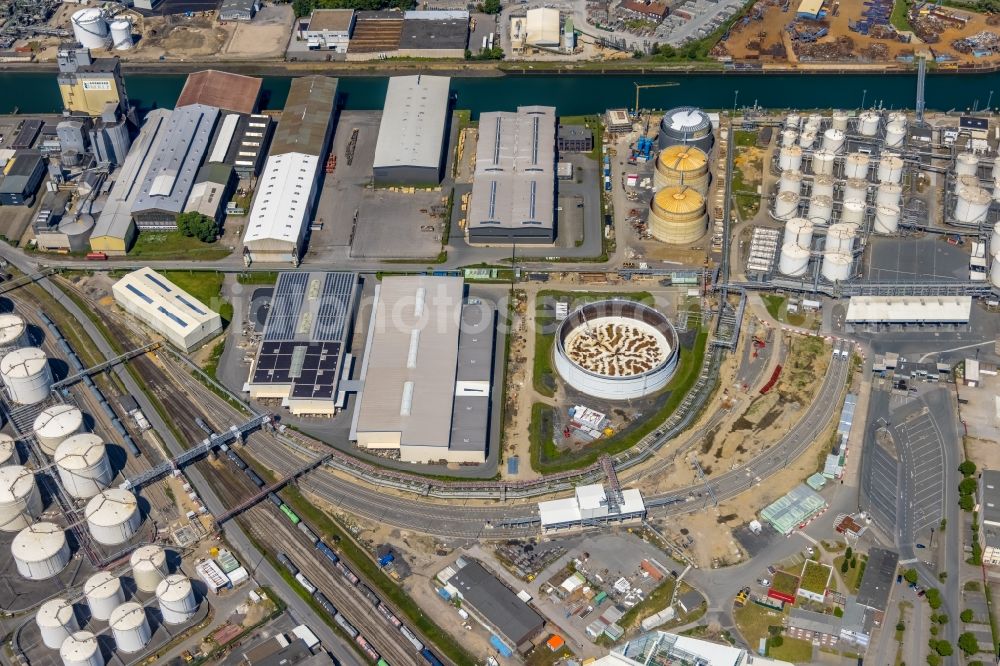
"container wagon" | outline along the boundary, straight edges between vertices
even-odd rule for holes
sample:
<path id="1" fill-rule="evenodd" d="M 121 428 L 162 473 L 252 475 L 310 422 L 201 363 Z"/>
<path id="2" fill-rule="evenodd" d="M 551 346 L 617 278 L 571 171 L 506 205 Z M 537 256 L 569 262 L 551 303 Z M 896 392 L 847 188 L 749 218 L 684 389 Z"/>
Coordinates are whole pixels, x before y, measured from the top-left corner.
<path id="1" fill-rule="evenodd" d="M 401 622 L 384 603 L 379 603 L 377 607 L 381 614 L 397 629 L 401 627 Z"/>
<path id="2" fill-rule="evenodd" d="M 371 658 L 373 662 L 379 660 L 380 656 L 363 635 L 358 635 L 355 640 L 356 642 L 366 654 Z"/>
<path id="3" fill-rule="evenodd" d="M 429 649 L 425 648 L 420 652 L 421 657 L 429 664 L 432 666 L 445 666 Z"/>
<path id="4" fill-rule="evenodd" d="M 263 487 L 264 482 L 260 476 L 256 474 L 253 470 L 248 467 L 245 472 L 248 477 L 255 486 L 259 487 Z"/>
<path id="5" fill-rule="evenodd" d="M 305 535 L 312 545 L 316 545 L 319 540 L 316 534 L 310 530 L 304 522 L 300 522 L 298 525 L 298 529 Z"/>
<path id="6" fill-rule="evenodd" d="M 291 572 L 293 576 L 298 574 L 299 571 L 295 564 L 283 553 L 278 553 L 277 558 L 280 563 L 289 571 Z"/>
<path id="7" fill-rule="evenodd" d="M 269 500 L 276 506 L 280 508 L 284 503 L 274 492 L 269 492 L 267 495 L 268 500 Z"/>
<path id="8" fill-rule="evenodd" d="M 310 580 L 300 573 L 295 574 L 295 578 L 303 588 L 305 588 L 309 593 L 311 595 L 315 594 L 317 590 L 316 586 L 309 581 Z"/>
<path id="9" fill-rule="evenodd" d="M 405 625 L 401 625 L 400 630 L 401 634 L 411 643 L 417 652 L 423 651 L 424 646 L 417 636 Z"/>
<path id="10" fill-rule="evenodd" d="M 335 566 L 340 570 L 344 577 L 350 581 L 352 585 L 356 585 L 359 581 L 359 578 L 346 566 L 342 560 L 336 563 Z"/>
<path id="11" fill-rule="evenodd" d="M 362 584 L 357 587 L 363 595 L 372 603 L 372 605 L 377 607 L 381 603 L 380 599 L 374 591 L 365 584 Z"/>
<path id="12" fill-rule="evenodd" d="M 341 614 L 338 612 L 334 618 L 336 622 L 352 639 L 359 635 L 359 631 Z"/>
<path id="13" fill-rule="evenodd" d="M 331 617 L 335 616 L 338 612 L 336 608 L 322 592 L 318 592 L 314 595 L 316 600 L 320 605 Z"/>
<path id="14" fill-rule="evenodd" d="M 322 541 L 318 541 L 316 544 L 316 548 L 332 563 L 336 564 L 339 560 L 339 558 L 334 552 L 331 548 Z"/>
<path id="15" fill-rule="evenodd" d="M 280 508 L 282 512 L 286 515 L 293 524 L 298 524 L 300 521 L 299 517 L 289 508 L 287 504 L 282 504 Z"/>
<path id="16" fill-rule="evenodd" d="M 231 449 L 225 453 L 227 456 L 241 471 L 247 469 L 247 464 Z"/>

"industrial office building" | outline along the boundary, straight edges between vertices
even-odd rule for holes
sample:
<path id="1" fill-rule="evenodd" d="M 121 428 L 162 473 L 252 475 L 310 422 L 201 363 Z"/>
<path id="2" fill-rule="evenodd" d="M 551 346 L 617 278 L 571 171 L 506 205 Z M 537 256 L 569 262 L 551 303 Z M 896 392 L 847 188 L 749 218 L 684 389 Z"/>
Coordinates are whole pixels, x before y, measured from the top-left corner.
<path id="1" fill-rule="evenodd" d="M 490 421 L 493 350 L 495 338 L 495 312 L 493 306 L 478 299 L 465 299 L 463 278 L 430 276 L 394 276 L 384 278 L 376 290 L 360 376 L 361 385 L 349 439 L 364 449 L 397 451 L 401 461 L 420 463 L 483 463 L 486 458 Z"/>
<path id="2" fill-rule="evenodd" d="M 221 315 L 216 313 L 158 273 L 147 267 L 129 273 L 113 285 L 112 292 L 116 301 L 125 311 L 139 319 L 171 343 L 187 353 L 222 331 Z"/>
<path id="3" fill-rule="evenodd" d="M 307 42 L 310 49 L 327 50 L 337 53 L 346 53 L 355 22 L 355 13 L 353 9 L 314 9 L 308 19 L 300 19 L 298 27 L 298 39 Z"/>
<path id="4" fill-rule="evenodd" d="M 409 186 L 435 186 L 440 183 L 447 138 L 450 77 L 416 75 L 392 77 L 389 82 L 374 155 L 373 173 L 376 186 L 402 185 Z"/>
<path id="5" fill-rule="evenodd" d="M 132 216 L 139 229 L 167 230 L 176 228 L 176 217 L 183 211 L 196 177 L 211 140 L 219 114 L 218 109 L 200 104 L 194 104 L 175 108 L 163 129 L 163 136 L 142 184 L 140 193 L 132 208 Z"/>
<path id="6" fill-rule="evenodd" d="M 109 255 L 125 255 L 135 239 L 137 230 L 130 212 L 142 189 L 142 185 L 160 145 L 171 112 L 163 109 L 154 109 L 148 113 L 136 139 L 116 175 L 113 186 L 104 202 L 90 239 L 90 247 L 92 251 L 105 253 Z"/>
<path id="7" fill-rule="evenodd" d="M 1000 566 L 1000 471 L 984 469 L 981 474 L 979 486 L 980 490 L 979 504 L 980 524 L 980 540 L 983 550 L 983 562 L 986 566 L 995 567 Z"/>
<path id="8" fill-rule="evenodd" d="M 214 163 L 203 165 L 199 170 L 187 201 L 183 212 L 197 212 L 220 222 L 224 219 L 226 206 L 234 190 L 237 182 L 233 168 L 227 164 Z"/>
<path id="9" fill-rule="evenodd" d="M 219 9 L 219 20 L 222 21 L 250 22 L 260 9 L 260 0 L 222 0 Z"/>
<path id="10" fill-rule="evenodd" d="M 469 43 L 470 14 L 466 10 L 411 10 L 405 12 L 399 43 L 398 57 L 457 58 L 463 58 Z"/>
<path id="11" fill-rule="evenodd" d="M 557 148 L 559 152 L 591 152 L 594 147 L 594 143 L 593 130 L 588 127 L 577 125 L 564 125 L 560 124 L 558 127 L 557 140 Z"/>
<path id="12" fill-rule="evenodd" d="M 64 109 L 71 112 L 91 116 L 100 116 L 109 102 L 115 104 L 123 113 L 128 113 L 129 105 L 121 73 L 120 64 L 118 57 L 93 58 L 89 49 L 74 43 L 68 43 L 60 46 L 57 52 L 57 61 L 59 70 L 57 81 Z"/>
<path id="13" fill-rule="evenodd" d="M 850 324 L 968 324 L 971 315 L 972 296 L 852 296 L 849 301 L 845 321 Z"/>
<path id="14" fill-rule="evenodd" d="M 252 114 L 258 110 L 263 79 L 217 70 L 205 70 L 189 74 L 175 106 L 177 107 L 199 104 L 238 114 Z"/>
<path id="15" fill-rule="evenodd" d="M 356 303 L 360 293 L 357 274 L 347 272 L 282 272 L 276 283 L 262 334 L 261 342 L 244 389 L 252 399 L 276 399 L 294 415 L 333 416 L 344 404 L 344 395 L 336 389 L 342 377 L 349 377 L 351 365 L 350 338 Z"/>
<path id="16" fill-rule="evenodd" d="M 600 483 L 576 487 L 573 497 L 540 502 L 538 504 L 541 525 L 543 532 L 562 529 L 571 529 L 613 522 L 621 522 L 641 520 L 647 513 L 640 491 L 636 489 L 624 489 L 618 495 L 610 494 Z"/>
<path id="17" fill-rule="evenodd" d="M 467 230 L 468 242 L 475 244 L 551 244 L 555 238 L 555 148 L 556 122 L 555 107 L 529 106 L 518 108 L 516 112 L 492 112 L 482 114 L 480 118 L 473 189 L 468 211 Z"/>
<path id="18" fill-rule="evenodd" d="M 608 654 L 595 661 L 591 666 L 647 666 L 663 664 L 721 666 L 793 666 L 790 662 L 764 657 L 742 648 L 692 637 L 660 631 L 654 631 L 641 634 L 616 647 Z"/>
<path id="19" fill-rule="evenodd" d="M 239 178 L 251 178 L 258 175 L 264 162 L 274 126 L 270 116 L 259 114 L 253 114 L 248 116 L 240 116 L 236 129 L 229 144 L 228 150 L 223 161 L 232 165 Z"/>
<path id="20" fill-rule="evenodd" d="M 337 79 L 320 76 L 309 76 L 293 79 L 282 116 L 272 139 L 270 153 L 259 181 L 244 237 L 244 251 L 251 261 L 297 263 L 304 251 L 305 240 L 316 199 L 320 174 L 319 157 L 326 154 L 333 130 L 337 93 Z"/>
<path id="21" fill-rule="evenodd" d="M 46 171 L 45 162 L 40 153 L 36 151 L 25 150 L 16 152 L 12 160 L 7 163 L 3 170 L 3 174 L 0 180 L 0 205 L 31 205 L 45 175 Z"/>

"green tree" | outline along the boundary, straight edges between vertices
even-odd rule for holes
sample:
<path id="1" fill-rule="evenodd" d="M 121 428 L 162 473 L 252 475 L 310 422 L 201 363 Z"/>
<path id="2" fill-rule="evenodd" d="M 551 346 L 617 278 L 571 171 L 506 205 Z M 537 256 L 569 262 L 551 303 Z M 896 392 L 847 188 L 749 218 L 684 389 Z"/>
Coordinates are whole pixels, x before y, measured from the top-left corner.
<path id="1" fill-rule="evenodd" d="M 933 652 L 929 652 L 926 659 L 928 666 L 940 666 L 941 660 L 940 656 Z"/>
<path id="2" fill-rule="evenodd" d="M 189 237 L 195 237 L 204 242 L 215 242 L 219 229 L 217 221 L 213 218 L 193 211 L 178 215 L 177 220 L 178 231 L 183 235 Z"/>
<path id="3" fill-rule="evenodd" d="M 945 612 L 937 615 L 934 619 L 937 623 L 942 625 L 947 624 L 949 620 L 949 616 Z"/>
<path id="4" fill-rule="evenodd" d="M 850 559 L 850 568 L 854 569 L 855 568 L 857 567 L 857 558 L 856 556 Z"/>
<path id="5" fill-rule="evenodd" d="M 845 558 L 850 560 L 853 556 L 853 551 L 852 547 L 848 546 L 845 551 Z"/>
<path id="6" fill-rule="evenodd" d="M 936 642 L 935 651 L 940 655 L 944 657 L 949 656 L 953 654 L 953 647 L 948 641 L 944 640 L 940 640 Z"/>
<path id="7" fill-rule="evenodd" d="M 783 646 L 783 638 L 780 634 L 769 639 L 768 642 L 769 647 L 775 648 Z"/>
<path id="8" fill-rule="evenodd" d="M 897 623 L 896 627 L 896 631 L 901 632 L 905 631 L 905 623 L 901 620 Z"/>
<path id="9" fill-rule="evenodd" d="M 293 0 L 292 6 L 296 17 L 309 16 L 315 8 L 315 0 Z"/>
<path id="10" fill-rule="evenodd" d="M 484 0 L 479 6 L 481 12 L 488 14 L 499 14 L 501 10 L 501 4 L 500 0 Z"/>
<path id="11" fill-rule="evenodd" d="M 918 578 L 918 574 L 916 570 L 911 568 L 904 572 L 904 578 L 908 583 L 913 584 L 917 583 Z"/>
<path id="12" fill-rule="evenodd" d="M 974 507 L 974 500 L 972 495 L 962 495 L 960 498 L 958 503 L 961 509 L 965 511 L 972 511 Z"/>
<path id="13" fill-rule="evenodd" d="M 931 609 L 936 611 L 942 605 L 942 601 L 940 591 L 936 588 L 931 588 L 926 591 L 926 598 Z"/>
<path id="14" fill-rule="evenodd" d="M 961 495 L 973 495 L 977 489 L 977 481 L 973 478 L 964 478 L 959 484 L 959 491 Z"/>
<path id="15" fill-rule="evenodd" d="M 960 613 L 960 617 L 961 621 L 967 623 L 971 622 L 974 618 L 974 614 L 972 610 L 967 608 Z"/>
<path id="16" fill-rule="evenodd" d="M 977 468 L 976 467 L 975 463 L 969 460 L 965 460 L 959 465 L 958 470 L 963 476 L 970 477 L 975 474 Z"/>
<path id="17" fill-rule="evenodd" d="M 976 654 L 979 650 L 978 641 L 974 633 L 968 632 L 964 632 L 959 636 L 957 644 L 959 648 L 967 655 Z"/>

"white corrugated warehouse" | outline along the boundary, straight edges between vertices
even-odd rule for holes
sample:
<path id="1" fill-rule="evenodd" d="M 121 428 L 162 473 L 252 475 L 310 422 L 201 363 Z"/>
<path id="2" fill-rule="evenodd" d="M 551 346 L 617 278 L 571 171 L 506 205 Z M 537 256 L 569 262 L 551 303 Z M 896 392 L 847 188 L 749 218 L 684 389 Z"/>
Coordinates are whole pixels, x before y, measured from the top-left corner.
<path id="1" fill-rule="evenodd" d="M 443 158 L 447 141 L 450 77 L 415 75 L 390 77 L 375 150 L 373 172 L 375 185 L 435 186 L 440 183 Z"/>
<path id="2" fill-rule="evenodd" d="M 642 518 L 646 511 L 643 499 L 638 489 L 624 489 L 621 494 L 621 501 L 610 502 L 604 487 L 600 484 L 576 486 L 573 497 L 542 502 L 538 503 L 541 525 L 543 530 L 578 527 L 588 523 L 629 520 Z"/>
<path id="3" fill-rule="evenodd" d="M 893 297 L 871 296 L 852 296 L 849 302 L 846 319 L 846 323 L 916 323 L 939 324 L 960 324 L 969 322 L 972 304 L 972 296 L 905 296 Z"/>
<path id="4" fill-rule="evenodd" d="M 296 263 L 302 252 L 304 239 L 312 209 L 314 180 L 319 160 L 318 156 L 299 153 L 289 153 L 281 155 L 268 157 L 264 170 L 258 182 L 258 188 L 246 228 L 244 243 L 255 261 L 266 261 Z"/>
<path id="5" fill-rule="evenodd" d="M 128 274 L 112 286 L 113 295 L 120 306 L 132 315 L 138 318 L 173 344 L 185 351 L 190 351 L 222 331 L 222 324 L 220 316 L 189 294 L 152 269 L 145 267 Z"/>
<path id="6" fill-rule="evenodd" d="M 528 10 L 526 14 L 526 41 L 529 45 L 547 47 L 559 47 L 561 35 L 560 14 L 558 9 L 542 7 Z"/>

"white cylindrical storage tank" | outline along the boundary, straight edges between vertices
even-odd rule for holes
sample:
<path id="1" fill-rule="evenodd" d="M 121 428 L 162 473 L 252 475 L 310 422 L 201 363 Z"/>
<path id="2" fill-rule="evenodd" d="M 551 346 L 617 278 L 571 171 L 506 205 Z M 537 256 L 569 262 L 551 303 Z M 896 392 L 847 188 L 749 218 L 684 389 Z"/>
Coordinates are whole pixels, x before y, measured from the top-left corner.
<path id="1" fill-rule="evenodd" d="M 841 130 L 830 128 L 824 132 L 823 139 L 823 148 L 830 150 L 835 153 L 840 152 L 844 146 L 845 133 Z"/>
<path id="2" fill-rule="evenodd" d="M 851 255 L 842 253 L 830 252 L 824 253 L 821 271 L 822 276 L 827 280 L 833 282 L 838 282 L 850 279 L 850 271 L 853 259 Z"/>
<path id="3" fill-rule="evenodd" d="M 812 170 L 815 175 L 832 175 L 834 171 L 835 161 L 835 152 L 824 149 L 820 149 L 815 152 L 812 157 Z"/>
<path id="4" fill-rule="evenodd" d="M 801 122 L 801 118 L 799 114 L 795 113 L 790 113 L 786 116 L 785 123 L 785 128 L 788 128 L 797 130 L 800 126 Z"/>
<path id="5" fill-rule="evenodd" d="M 844 177 L 848 179 L 866 179 L 868 174 L 870 159 L 868 155 L 860 152 L 855 152 L 847 155 L 844 164 Z"/>
<path id="6" fill-rule="evenodd" d="M 808 219 L 800 217 L 795 217 L 788 220 L 785 224 L 783 239 L 783 245 L 791 244 L 795 244 L 806 249 L 810 249 L 814 229 L 814 225 Z"/>
<path id="7" fill-rule="evenodd" d="M 956 177 L 956 183 L 954 189 L 956 192 L 960 189 L 964 187 L 976 188 L 980 187 L 980 180 L 974 175 L 963 174 Z"/>
<path id="8" fill-rule="evenodd" d="M 813 181 L 811 196 L 822 196 L 833 197 L 835 184 L 835 179 L 829 175 L 823 174 L 815 177 Z"/>
<path id="9" fill-rule="evenodd" d="M 861 135 L 866 136 L 873 137 L 877 134 L 880 120 L 879 114 L 874 111 L 866 111 L 859 114 L 858 125 L 858 130 Z"/>
<path id="10" fill-rule="evenodd" d="M 816 141 L 817 133 L 814 129 L 806 129 L 799 135 L 799 146 L 802 148 L 808 149 L 813 147 Z"/>
<path id="11" fill-rule="evenodd" d="M 60 656 L 64 666 L 104 666 L 105 662 L 97 638 L 93 633 L 86 631 L 78 631 L 65 640 L 60 648 Z"/>
<path id="12" fill-rule="evenodd" d="M 26 324 L 23 318 L 16 314 L 12 313 L 4 313 L 0 315 L 0 354 L 4 354 L 22 347 L 26 344 Z"/>
<path id="13" fill-rule="evenodd" d="M 843 131 L 847 131 L 849 117 L 847 112 L 843 111 L 834 111 L 831 122 L 831 127 Z"/>
<path id="14" fill-rule="evenodd" d="M 708 192 L 709 177 L 708 156 L 699 147 L 686 145 L 673 145 L 661 150 L 656 159 L 653 177 L 653 186 L 655 192 L 667 187 L 689 186 L 703 196 Z"/>
<path id="15" fill-rule="evenodd" d="M 966 152 L 957 154 L 954 170 L 956 175 L 977 175 L 979 161 L 976 155 Z"/>
<path id="16" fill-rule="evenodd" d="M 844 194 L 843 198 L 845 201 L 850 200 L 857 200 L 867 202 L 867 182 L 862 179 L 851 179 L 846 181 L 844 189 Z"/>
<path id="17" fill-rule="evenodd" d="M 900 220 L 900 210 L 897 206 L 880 205 L 876 207 L 875 218 L 873 229 L 874 233 L 881 234 L 893 235 L 897 233 Z"/>
<path id="18" fill-rule="evenodd" d="M 889 182 L 884 182 L 878 186 L 875 204 L 880 205 L 900 206 L 902 193 L 902 186 L 898 184 Z"/>
<path id="19" fill-rule="evenodd" d="M 841 222 L 850 223 L 856 223 L 861 224 L 864 220 L 864 216 L 866 209 L 866 204 L 862 201 L 855 199 L 844 200 L 841 216 Z"/>
<path id="20" fill-rule="evenodd" d="M 126 50 L 131 49 L 133 45 L 132 32 L 132 24 L 127 18 L 117 18 L 110 23 L 110 34 L 113 47 L 117 50 Z"/>
<path id="21" fill-rule="evenodd" d="M 144 649 L 148 644 L 151 637 L 150 628 L 143 605 L 135 602 L 127 602 L 114 609 L 110 617 L 109 622 L 115 641 L 117 649 L 126 653 L 135 653 Z"/>
<path id="22" fill-rule="evenodd" d="M 819 123 L 815 122 L 811 120 L 807 120 L 804 124 L 802 128 L 802 133 L 808 133 L 814 136 L 818 134 L 821 128 Z"/>
<path id="23" fill-rule="evenodd" d="M 798 277 L 804 275 L 807 271 L 810 251 L 796 244 L 786 244 L 782 246 L 779 258 L 779 270 L 782 274 L 794 277 Z"/>
<path id="24" fill-rule="evenodd" d="M 16 442 L 11 436 L 4 433 L 0 433 L 0 467 L 11 465 L 18 465 L 20 461 L 16 446 Z"/>
<path id="25" fill-rule="evenodd" d="M 801 172 L 797 171 L 787 170 L 782 172 L 779 181 L 779 192 L 793 192 L 797 194 L 801 193 L 802 176 Z"/>
<path id="26" fill-rule="evenodd" d="M 992 231 L 990 243 L 990 251 L 995 253 L 996 252 L 1000 252 L 1000 222 L 997 222 L 994 226 Z"/>
<path id="27" fill-rule="evenodd" d="M 856 226 L 852 224 L 842 223 L 838 223 L 830 226 L 827 230 L 824 252 L 829 253 L 833 252 L 850 254 L 853 250 L 854 239 L 856 232 Z"/>
<path id="28" fill-rule="evenodd" d="M 79 408 L 69 404 L 58 404 L 43 410 L 35 419 L 33 429 L 36 438 L 43 451 L 49 456 L 53 456 L 61 443 L 69 437 L 83 430 L 84 424 L 83 414 Z"/>
<path id="29" fill-rule="evenodd" d="M 787 171 L 800 171 L 802 160 L 802 148 L 795 146 L 781 147 L 779 154 L 779 167 L 782 172 Z"/>
<path id="30" fill-rule="evenodd" d="M 798 132 L 793 129 L 784 129 L 781 134 L 781 147 L 787 147 L 795 145 L 798 138 Z"/>
<path id="31" fill-rule="evenodd" d="M 1000 202 L 1000 182 L 995 182 L 993 188 L 992 192 L 994 201 Z"/>
<path id="32" fill-rule="evenodd" d="M 905 113 L 901 111 L 890 111 L 887 117 L 887 122 L 890 124 L 900 124 L 905 126 L 907 123 L 907 117 Z"/>
<path id="33" fill-rule="evenodd" d="M 43 644 L 50 649 L 59 649 L 65 640 L 80 629 L 79 623 L 74 610 L 73 604 L 64 598 L 55 598 L 43 603 L 36 614 L 36 620 Z"/>
<path id="34" fill-rule="evenodd" d="M 985 219 L 992 199 L 990 193 L 980 188 L 961 187 L 958 191 L 954 214 L 955 220 L 961 223 L 980 223 Z"/>
<path id="35" fill-rule="evenodd" d="M 92 433 L 81 433 L 68 438 L 57 449 L 54 458 L 61 481 L 69 494 L 78 499 L 90 498 L 97 494 L 111 483 L 113 472 L 107 454 L 105 445 L 101 437 Z"/>
<path id="36" fill-rule="evenodd" d="M 161 581 L 156 590 L 156 595 L 164 622 L 168 624 L 181 624 L 188 621 L 193 616 L 197 609 L 197 604 L 191 582 L 186 576 L 179 574 L 172 574 Z"/>
<path id="37" fill-rule="evenodd" d="M 811 198 L 810 203 L 806 217 L 815 224 L 826 224 L 831 219 L 833 208 L 833 201 L 831 197 L 823 196 L 815 196 Z"/>
<path id="38" fill-rule="evenodd" d="M 903 146 L 905 140 L 906 130 L 904 125 L 897 123 L 891 123 L 886 128 L 886 133 L 885 146 L 892 148 L 898 148 Z"/>
<path id="39" fill-rule="evenodd" d="M 816 113 L 812 113 L 808 115 L 807 123 L 812 125 L 818 127 L 822 124 L 823 118 L 822 114 Z"/>
<path id="40" fill-rule="evenodd" d="M 991 173 L 992 177 L 995 182 L 1000 181 L 1000 156 L 994 157 Z"/>
<path id="41" fill-rule="evenodd" d="M 904 165 L 903 160 L 897 155 L 886 154 L 880 159 L 877 174 L 878 180 L 881 182 L 900 183 L 902 177 Z"/>
<path id="42" fill-rule="evenodd" d="M 136 549 L 130 557 L 130 564 L 132 568 L 132 575 L 138 589 L 144 592 L 154 593 L 159 583 L 168 575 L 168 567 L 165 549 L 160 546 L 153 544 L 148 544 Z"/>
<path id="43" fill-rule="evenodd" d="M 15 537 L 11 545 L 11 549 L 19 575 L 31 580 L 45 580 L 58 574 L 69 563 L 70 551 L 64 530 L 58 525 L 48 522 L 38 522 L 23 529 Z"/>
<path id="44" fill-rule="evenodd" d="M 120 579 L 109 572 L 103 571 L 91 576 L 84 584 L 84 592 L 89 607 L 94 618 L 104 621 L 109 619 L 113 610 L 125 602 L 125 594 Z"/>
<path id="45" fill-rule="evenodd" d="M 85 515 L 90 531 L 95 540 L 104 545 L 116 545 L 125 541 L 135 535 L 141 523 L 141 517 L 138 504 L 135 497 L 131 492 L 117 488 L 108 488 L 95 496 L 86 504 Z"/>
<path id="46" fill-rule="evenodd" d="M 990 280 L 993 287 L 1000 288 L 1000 250 L 994 251 L 990 268 Z"/>
<path id="47" fill-rule="evenodd" d="M 49 396 L 52 382 L 52 373 L 45 352 L 37 347 L 25 347 L 6 354 L 0 361 L 0 375 L 13 401 L 19 404 L 28 405 L 36 404 L 43 401 Z"/>
<path id="48" fill-rule="evenodd" d="M 775 199 L 775 218 L 781 220 L 785 220 L 798 215 L 798 206 L 800 199 L 800 194 L 793 192 L 780 192 Z"/>
<path id="49" fill-rule="evenodd" d="M 41 513 L 43 509 L 41 496 L 33 472 L 20 465 L 8 465 L 0 469 L 0 530 L 10 532 L 19 531 L 29 526 Z"/>
<path id="50" fill-rule="evenodd" d="M 78 10 L 72 14 L 71 20 L 75 40 L 85 47 L 91 49 L 103 49 L 108 46 L 109 38 L 109 27 L 103 11 L 95 6 Z"/>

